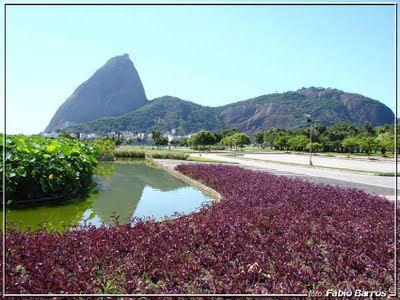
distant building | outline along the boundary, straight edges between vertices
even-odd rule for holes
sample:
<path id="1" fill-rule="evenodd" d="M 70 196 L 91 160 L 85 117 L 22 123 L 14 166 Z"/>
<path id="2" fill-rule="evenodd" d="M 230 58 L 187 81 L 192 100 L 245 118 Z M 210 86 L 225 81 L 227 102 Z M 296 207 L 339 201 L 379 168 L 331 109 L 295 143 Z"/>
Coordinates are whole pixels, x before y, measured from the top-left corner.
<path id="1" fill-rule="evenodd" d="M 91 140 L 96 139 L 102 137 L 95 133 L 89 133 L 91 134 L 87 134 L 86 138 Z"/>
<path id="2" fill-rule="evenodd" d="M 53 131 L 50 133 L 50 137 L 53 138 L 57 138 L 60 134 L 60 133 Z"/>
<path id="3" fill-rule="evenodd" d="M 107 136 L 110 138 L 115 137 L 117 135 L 115 131 L 113 131 L 108 133 L 107 132 Z"/>
<path id="4" fill-rule="evenodd" d="M 148 134 L 141 132 L 142 133 L 137 132 L 139 133 L 135 133 L 134 137 L 136 138 L 140 137 L 139 138 L 143 139 L 149 136 Z"/>
<path id="5" fill-rule="evenodd" d="M 78 123 L 71 121 L 66 121 L 64 124 L 64 128 L 67 128 L 71 126 L 77 125 Z"/>
<path id="6" fill-rule="evenodd" d="M 130 139 L 134 139 L 136 135 L 133 132 L 129 131 L 123 131 L 122 134 L 123 139 L 125 140 Z"/>
<path id="7" fill-rule="evenodd" d="M 189 136 L 175 135 L 170 135 L 169 136 L 168 135 L 169 141 L 176 140 L 180 140 Z"/>

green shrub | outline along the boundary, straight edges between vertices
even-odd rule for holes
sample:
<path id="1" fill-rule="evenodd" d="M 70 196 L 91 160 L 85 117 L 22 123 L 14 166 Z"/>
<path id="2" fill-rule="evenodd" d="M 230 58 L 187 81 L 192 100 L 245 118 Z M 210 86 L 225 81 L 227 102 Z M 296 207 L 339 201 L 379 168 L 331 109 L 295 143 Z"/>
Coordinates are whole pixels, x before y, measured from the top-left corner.
<path id="1" fill-rule="evenodd" d="M 162 151 L 156 150 L 158 151 L 147 151 L 146 154 L 147 157 L 159 159 L 169 159 L 186 160 L 190 155 L 186 153 L 177 151 Z"/>
<path id="2" fill-rule="evenodd" d="M 132 147 L 121 147 L 115 150 L 115 156 L 121 158 L 146 158 L 144 157 L 163 159 L 171 159 L 186 160 L 189 156 L 190 155 L 183 152 L 178 151 L 158 150 L 148 150 Z"/>
<path id="3" fill-rule="evenodd" d="M 17 202 L 21 200 L 44 199 L 50 199 L 78 197 L 90 190 L 93 185 L 92 176 L 97 163 L 96 156 L 98 154 L 93 147 L 77 140 L 65 138 L 51 139 L 47 139 L 40 137 L 27 137 L 23 135 L 16 136 L 7 136 L 5 141 L 6 155 L 5 167 L 6 183 L 6 198 L 9 203 Z M 3 155 L 1 154 L 0 163 L 0 171 L 3 172 Z M 3 136 L 1 135 L 1 145 L 3 147 Z"/>
<path id="4" fill-rule="evenodd" d="M 141 158 L 145 158 L 146 151 L 147 150 L 138 148 L 130 147 L 120 147 L 114 151 L 115 156 L 118 157 L 122 157 Z"/>
<path id="5" fill-rule="evenodd" d="M 99 154 L 98 159 L 101 160 L 113 160 L 115 156 L 114 152 L 116 148 L 115 142 L 107 138 L 103 139 L 99 139 L 95 140 L 92 144 Z"/>
<path id="6" fill-rule="evenodd" d="M 112 176 L 115 172 L 115 165 L 113 161 L 99 161 L 93 175 L 96 177 L 100 176 L 104 177 L 108 177 Z"/>
<path id="7" fill-rule="evenodd" d="M 210 149 L 216 151 L 221 150 L 225 150 L 225 147 L 223 146 L 211 146 Z"/>

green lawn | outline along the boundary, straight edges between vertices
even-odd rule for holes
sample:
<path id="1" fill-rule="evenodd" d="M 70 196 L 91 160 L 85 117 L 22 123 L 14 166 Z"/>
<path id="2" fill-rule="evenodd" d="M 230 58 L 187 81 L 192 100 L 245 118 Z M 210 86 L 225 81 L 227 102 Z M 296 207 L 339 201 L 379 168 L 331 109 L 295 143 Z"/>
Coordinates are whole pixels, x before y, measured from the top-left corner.
<path id="1" fill-rule="evenodd" d="M 280 162 L 282 161 L 268 160 L 252 158 L 238 157 L 234 157 L 237 159 L 247 160 L 252 161 L 259 161 L 263 162 L 279 164 L 295 166 L 307 167 L 311 168 L 328 169 L 336 170 L 349 171 L 357 173 L 364 173 L 373 175 L 388 176 L 394 176 L 394 174 L 389 172 L 370 171 L 360 170 L 345 168 L 334 167 L 324 166 L 314 166 L 316 165 L 311 166 L 307 164 L 298 163 Z"/>
<path id="2" fill-rule="evenodd" d="M 262 148 L 260 147 L 244 147 L 244 151 L 257 151 L 274 152 L 282 152 L 282 150 L 278 150 L 272 149 L 269 147 Z"/>
<path id="3" fill-rule="evenodd" d="M 229 162 L 221 160 L 217 160 L 201 157 L 195 156 L 191 156 L 185 160 L 190 161 L 203 162 L 220 163 L 235 164 L 239 164 L 238 163 L 234 162 Z"/>
<path id="4" fill-rule="evenodd" d="M 269 147 L 264 148 L 252 147 L 245 147 L 244 150 L 246 152 L 275 152 L 273 153 L 282 152 L 286 152 L 283 150 L 278 150 L 272 149 Z M 331 152 L 313 152 L 313 154 L 316 154 L 321 156 L 336 157 L 348 157 L 348 153 L 344 152 L 345 153 Z M 350 154 L 350 158 L 353 157 L 353 158 L 357 157 L 366 158 L 370 157 L 373 158 L 378 158 L 383 157 L 381 153 L 379 152 L 375 152 L 377 153 L 372 153 L 368 156 L 367 154 L 363 153 L 356 153 Z M 307 154 L 310 152 L 306 151 L 301 151 L 303 152 L 295 151 L 290 151 L 286 153 L 295 154 Z M 394 154 L 390 153 L 386 153 L 386 154 L 385 158 L 394 158 Z"/>
<path id="5" fill-rule="evenodd" d="M 383 157 L 381 153 L 379 152 L 375 153 L 373 153 L 368 156 L 367 154 L 363 153 L 356 153 L 350 154 L 350 158 L 358 158 L 356 157 L 367 158 L 369 157 L 374 158 L 383 158 Z M 327 152 L 317 152 L 318 155 L 325 156 L 346 157 L 348 157 L 348 153 Z M 384 158 L 390 158 L 394 158 L 394 154 L 390 153 L 386 153 L 386 155 Z"/>
<path id="6" fill-rule="evenodd" d="M 180 151 L 188 153 L 218 152 L 222 150 L 195 150 L 189 147 L 181 147 L 183 146 L 173 147 L 173 145 L 170 149 L 167 147 L 161 147 L 160 150 L 165 150 Z M 286 153 L 285 150 L 276 150 L 269 147 L 262 148 L 256 147 L 245 147 L 243 152 L 259 152 L 282 153 Z M 376 158 L 381 158 L 382 156 L 380 152 L 375 153 L 371 153 L 368 157 L 368 155 L 364 153 L 358 153 L 350 154 L 350 158 L 369 158 L 367 157 Z M 325 152 L 312 152 L 320 156 L 335 157 L 347 157 L 349 153 Z M 134 146 L 129 146 L 125 145 L 118 148 L 133 148 L 149 150 L 154 149 L 158 149 L 154 146 L 147 146 L 141 147 L 136 145 Z M 296 151 L 289 151 L 288 153 L 293 154 L 308 154 L 307 150 L 302 152 Z M 384 158 L 394 158 L 394 154 L 388 152 Z M 241 152 L 240 150 L 236 152 Z"/>

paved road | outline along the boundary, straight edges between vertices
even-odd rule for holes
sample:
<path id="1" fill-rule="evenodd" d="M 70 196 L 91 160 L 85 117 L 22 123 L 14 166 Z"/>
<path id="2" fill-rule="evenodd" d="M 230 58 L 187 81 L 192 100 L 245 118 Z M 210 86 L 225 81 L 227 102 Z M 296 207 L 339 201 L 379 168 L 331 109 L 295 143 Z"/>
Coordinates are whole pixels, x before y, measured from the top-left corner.
<path id="1" fill-rule="evenodd" d="M 373 194 L 381 195 L 391 199 L 395 199 L 395 177 L 378 176 L 374 175 L 357 173 L 339 170 L 324 169 L 308 167 L 309 166 L 298 166 L 286 165 L 270 162 L 251 160 L 246 160 L 238 158 L 223 156 L 225 155 L 214 153 L 202 153 L 201 156 L 205 158 L 220 160 L 237 163 L 241 166 L 246 168 L 267 171 L 279 175 L 298 177 L 315 182 L 337 185 L 344 187 L 359 188 Z M 346 164 L 338 166 L 342 168 L 348 168 Z M 342 161 L 348 162 L 345 159 L 338 159 L 342 164 Z M 364 162 L 367 166 L 367 168 L 372 168 L 368 166 L 368 162 Z M 190 154 L 196 156 L 200 156 L 200 154 Z M 321 157 L 321 160 L 326 159 Z M 400 186 L 398 183 L 398 189 Z"/>
<path id="2" fill-rule="evenodd" d="M 318 166 L 322 166 L 338 168 L 345 168 L 355 170 L 365 171 L 386 172 L 395 172 L 395 166 L 394 159 L 390 161 L 390 160 L 381 161 L 379 160 L 357 159 L 347 158 L 331 157 L 315 156 L 315 154 L 312 158 L 313 165 Z M 299 154 L 275 153 L 255 154 L 247 153 L 242 156 L 246 158 L 276 161 L 308 165 L 309 163 L 309 155 Z"/>

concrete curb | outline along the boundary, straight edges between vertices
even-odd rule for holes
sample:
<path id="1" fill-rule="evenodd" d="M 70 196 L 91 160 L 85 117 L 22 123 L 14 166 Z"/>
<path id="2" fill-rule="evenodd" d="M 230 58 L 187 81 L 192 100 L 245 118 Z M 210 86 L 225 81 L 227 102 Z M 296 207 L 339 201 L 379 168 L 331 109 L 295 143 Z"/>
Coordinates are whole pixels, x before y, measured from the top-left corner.
<path id="1" fill-rule="evenodd" d="M 177 178 L 195 187 L 203 192 L 214 201 L 221 201 L 223 198 L 219 193 L 203 184 L 197 181 L 192 179 L 185 175 L 155 160 L 156 159 L 146 157 L 146 160 L 150 161 Z M 184 161 L 181 162 L 184 163 Z"/>

